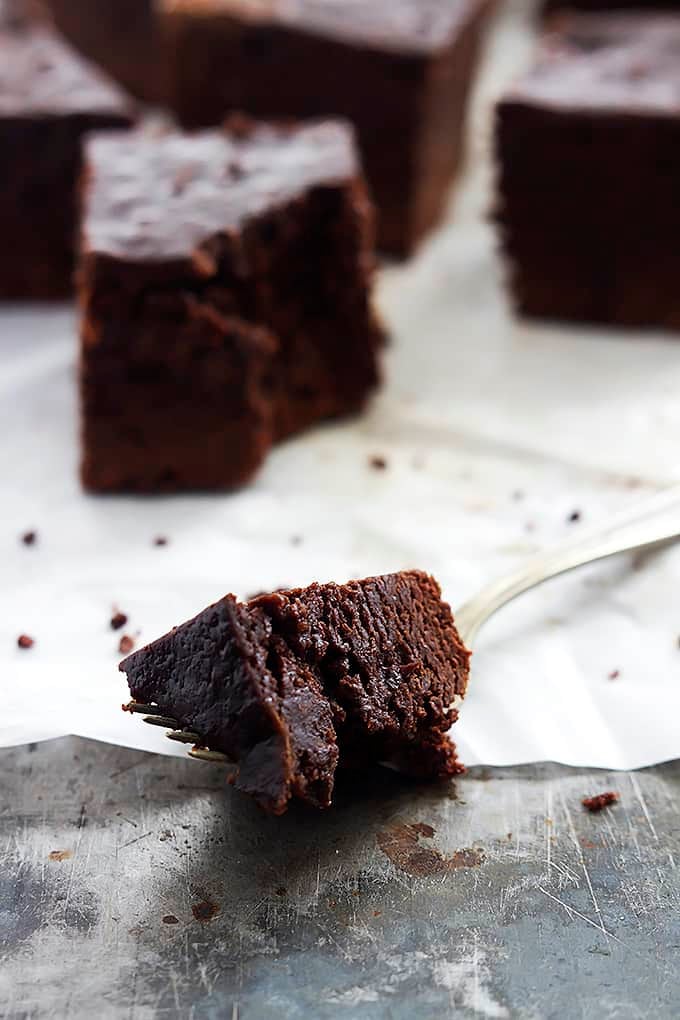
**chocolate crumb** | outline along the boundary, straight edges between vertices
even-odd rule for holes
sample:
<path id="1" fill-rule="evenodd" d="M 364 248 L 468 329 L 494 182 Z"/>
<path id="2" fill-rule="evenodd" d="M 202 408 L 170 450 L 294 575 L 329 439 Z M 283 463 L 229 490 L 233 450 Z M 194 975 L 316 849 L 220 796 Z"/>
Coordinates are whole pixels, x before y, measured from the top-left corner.
<path id="1" fill-rule="evenodd" d="M 619 678 L 621 674 L 619 669 L 613 669 L 609 674 L 609 680 L 613 681 Z"/>
<path id="2" fill-rule="evenodd" d="M 378 471 L 382 471 L 386 470 L 388 466 L 388 462 L 384 456 L 375 455 L 370 457 L 369 462 L 370 467 L 374 470 Z"/>
<path id="3" fill-rule="evenodd" d="M 128 616 L 124 613 L 116 609 L 110 620 L 110 625 L 113 630 L 120 630 L 128 621 Z"/>
<path id="4" fill-rule="evenodd" d="M 579 522 L 582 518 L 582 514 L 580 510 L 575 510 L 570 513 L 568 520 L 569 523 L 574 523 Z"/>
<path id="5" fill-rule="evenodd" d="M 179 924 L 179 920 L 176 916 L 172 915 L 165 915 L 162 919 L 164 924 L 172 925 Z"/>
<path id="6" fill-rule="evenodd" d="M 591 813 L 597 813 L 619 801 L 619 794 L 611 791 L 608 791 L 591 797 L 584 798 L 582 801 L 583 806 Z"/>
<path id="7" fill-rule="evenodd" d="M 17 640 L 18 647 L 22 649 L 28 649 L 32 648 L 35 643 L 33 638 L 25 634 L 21 634 Z"/>
<path id="8" fill-rule="evenodd" d="M 282 886 L 278 886 L 275 891 L 276 895 L 281 897 L 287 895 L 287 891 L 286 887 Z"/>
<path id="9" fill-rule="evenodd" d="M 21 540 L 24 545 L 29 546 L 36 544 L 37 538 L 37 532 L 34 530 L 28 530 L 21 536 Z"/>
<path id="10" fill-rule="evenodd" d="M 153 542 L 154 546 L 160 547 L 161 546 L 166 546 L 168 543 L 168 537 L 161 535 L 159 535 L 154 538 Z"/>
<path id="11" fill-rule="evenodd" d="M 121 636 L 118 648 L 120 655 L 126 655 L 133 651 L 135 644 L 135 640 L 130 636 L 126 634 Z"/>

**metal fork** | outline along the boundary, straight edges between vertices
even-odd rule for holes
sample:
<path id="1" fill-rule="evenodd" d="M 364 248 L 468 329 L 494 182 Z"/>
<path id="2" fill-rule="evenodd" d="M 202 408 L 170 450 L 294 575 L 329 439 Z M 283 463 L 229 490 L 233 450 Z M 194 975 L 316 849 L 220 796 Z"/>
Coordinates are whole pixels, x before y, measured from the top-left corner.
<path id="1" fill-rule="evenodd" d="M 472 647 L 483 624 L 501 608 L 525 592 L 557 576 L 577 568 L 620 553 L 651 549 L 668 545 L 680 538 L 680 485 L 674 485 L 612 516 L 607 524 L 580 531 L 577 539 L 533 556 L 517 569 L 505 577 L 486 586 L 455 613 L 455 623 L 461 638 L 468 648 Z M 199 734 L 181 730 L 176 720 L 160 714 L 158 706 L 141 704 L 133 701 L 124 707 L 127 711 L 144 714 L 144 722 L 169 729 L 167 738 L 193 745 L 188 754 L 194 758 L 220 764 L 228 763 L 230 759 L 221 752 L 213 751 L 203 745 Z M 659 516 L 674 510 L 672 517 L 659 520 Z"/>

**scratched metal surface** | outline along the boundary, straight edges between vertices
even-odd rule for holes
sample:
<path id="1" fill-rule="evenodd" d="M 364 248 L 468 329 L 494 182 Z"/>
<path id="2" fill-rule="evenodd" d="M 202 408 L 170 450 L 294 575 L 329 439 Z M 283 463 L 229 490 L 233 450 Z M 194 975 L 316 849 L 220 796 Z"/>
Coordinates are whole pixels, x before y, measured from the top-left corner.
<path id="1" fill-rule="evenodd" d="M 11 1020 L 34 1018 L 298 1018 L 460 1018 L 679 1017 L 680 1003 L 680 762 L 633 774 L 588 773 L 549 765 L 499 770 L 475 770 L 448 788 L 421 787 L 382 771 L 358 790 L 341 787 L 336 808 L 321 816 L 295 812 L 279 820 L 266 818 L 248 801 L 224 786 L 222 771 L 201 763 L 154 756 L 74 738 L 0 752 L 1 786 L 0 845 L 0 1015 Z M 582 796 L 611 788 L 621 792 L 621 803 L 603 815 L 588 815 L 580 805 Z"/>

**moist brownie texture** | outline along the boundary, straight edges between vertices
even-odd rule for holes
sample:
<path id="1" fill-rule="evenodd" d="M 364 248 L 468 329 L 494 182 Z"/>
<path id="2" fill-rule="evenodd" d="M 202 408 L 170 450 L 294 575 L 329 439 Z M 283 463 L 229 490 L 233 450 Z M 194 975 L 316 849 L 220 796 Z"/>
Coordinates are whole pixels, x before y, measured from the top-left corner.
<path id="1" fill-rule="evenodd" d="M 680 16 L 621 14 L 617 15 L 576 15 L 565 21 L 561 30 L 547 35 L 534 68 L 500 102 L 497 112 L 497 155 L 500 166 L 498 217 L 516 306 L 523 315 L 634 326 L 680 327 L 680 294 L 676 283 L 680 275 L 680 207 L 676 197 L 680 158 Z"/>
<path id="2" fill-rule="evenodd" d="M 226 111 L 241 110 L 262 117 L 344 116 L 355 125 L 370 188 L 378 209 L 379 247 L 403 255 L 440 219 L 451 182 L 460 163 L 468 95 L 476 66 L 480 38 L 491 0 L 375 0 L 368 2 L 254 0 L 162 0 L 160 19 L 173 104 L 182 122 L 191 128 L 219 123 Z"/>
<path id="3" fill-rule="evenodd" d="M 0 27 L 0 148 L 3 154 L 0 166 L 0 221 L 3 231 L 3 253 L 0 257 L 0 299 L 38 299 L 63 297 L 71 293 L 77 213 L 76 194 L 81 162 L 81 144 L 84 135 L 91 130 L 127 126 L 131 123 L 130 109 L 123 93 L 79 57 L 47 27 L 37 24 L 14 22 Z"/>
<path id="4" fill-rule="evenodd" d="M 422 777 L 443 778 L 462 771 L 446 732 L 458 716 L 449 706 L 466 688 L 470 661 L 436 581 L 424 573 L 412 571 L 347 583 L 316 585 L 257 597 L 244 605 L 230 595 L 162 638 L 124 660 L 120 667 L 127 675 L 132 697 L 138 702 L 155 704 L 187 730 L 199 734 L 204 745 L 224 752 L 239 765 L 235 786 L 253 796 L 266 810 L 280 815 L 294 797 L 318 809 L 330 806 L 337 767 L 364 768 L 385 760 Z"/>
<path id="5" fill-rule="evenodd" d="M 247 480 L 269 445 L 322 419 L 358 411 L 377 382 L 377 350 L 383 337 L 372 313 L 369 294 L 372 269 L 371 210 L 359 172 L 350 128 L 334 121 L 299 128 L 278 128 L 237 120 L 228 131 L 157 135 L 140 132 L 93 138 L 89 144 L 80 280 L 82 307 L 83 482 L 94 491 L 231 487 Z"/>

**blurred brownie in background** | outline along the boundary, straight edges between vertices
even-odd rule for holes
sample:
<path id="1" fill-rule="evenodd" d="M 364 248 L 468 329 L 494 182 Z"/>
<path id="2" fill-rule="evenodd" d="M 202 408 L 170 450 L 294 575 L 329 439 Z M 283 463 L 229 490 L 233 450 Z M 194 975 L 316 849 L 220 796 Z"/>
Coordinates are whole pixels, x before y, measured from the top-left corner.
<path id="1" fill-rule="evenodd" d="M 163 96 L 163 81 L 162 58 L 156 34 L 155 0 L 40 0 L 52 17 L 56 26 L 81 53 L 98 64 L 133 95 L 148 102 L 162 101 Z"/>
<path id="2" fill-rule="evenodd" d="M 680 168 L 680 15 L 639 14 L 573 15 L 558 32 L 546 35 L 535 65 L 498 104 L 496 138 L 499 167 L 498 219 L 517 311 L 529 316 L 630 326 L 680 328 L 680 203 L 677 198 Z"/>
<path id="3" fill-rule="evenodd" d="M 442 216 L 450 184 L 461 162 L 467 101 L 476 66 L 480 39 L 491 0 L 302 0 L 294 4 L 271 0 L 159 0 L 159 16 L 173 104 L 183 124 L 191 128 L 219 123 L 227 111 L 240 110 L 265 118 L 336 116 L 347 117 L 356 126 L 367 179 L 378 209 L 378 244 L 384 251 L 405 255 Z"/>
<path id="4" fill-rule="evenodd" d="M 67 296 L 71 291 L 77 217 L 77 190 L 81 164 L 81 141 L 90 130 L 130 126 L 131 118 L 129 103 L 123 93 L 87 63 L 45 25 L 13 22 L 0 28 L 0 152 L 0 222 L 3 232 L 3 253 L 0 259 L 0 299 L 49 299 Z"/>
<path id="5" fill-rule="evenodd" d="M 378 381 L 377 357 L 382 335 L 371 309 L 370 288 L 373 265 L 372 209 L 367 199 L 350 126 L 328 121 L 299 127 L 276 128 L 238 118 L 228 128 L 189 135 L 143 131 L 97 136 L 88 143 L 82 258 L 80 274 L 82 313 L 83 484 L 92 491 L 160 491 L 229 488 L 249 480 L 272 443 L 325 418 L 359 411 Z"/>

